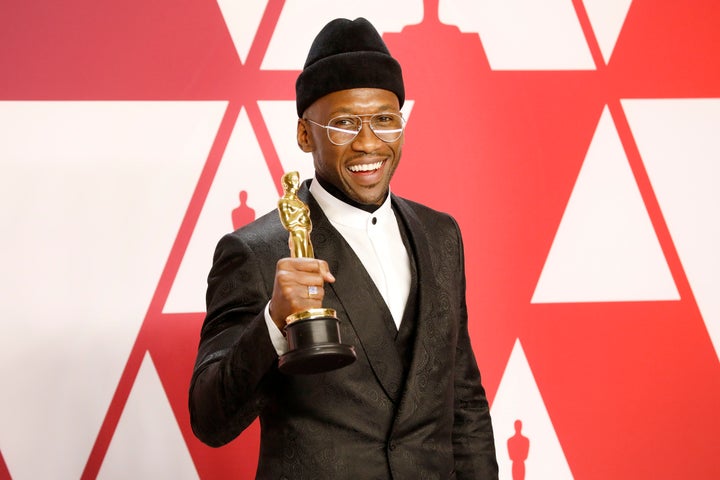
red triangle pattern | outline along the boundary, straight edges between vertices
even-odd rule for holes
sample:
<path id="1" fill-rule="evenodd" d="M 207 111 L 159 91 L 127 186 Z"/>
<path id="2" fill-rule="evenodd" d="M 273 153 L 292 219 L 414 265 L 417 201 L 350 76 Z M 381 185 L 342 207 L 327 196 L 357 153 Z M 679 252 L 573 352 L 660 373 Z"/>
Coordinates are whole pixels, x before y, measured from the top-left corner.
<path id="1" fill-rule="evenodd" d="M 718 471 L 715 433 L 720 430 L 720 367 L 619 100 L 626 98 L 679 98 L 720 97 L 720 5 L 713 1 L 634 0 L 609 64 L 605 65 L 581 0 L 572 1 L 597 67 L 595 71 L 491 71 L 479 36 L 441 23 L 437 16 L 438 1 L 426 1 L 425 21 L 383 37 L 403 65 L 409 97 L 415 101 L 403 158 L 393 185 L 394 191 L 456 215 L 466 241 L 471 334 L 491 402 L 494 397 L 515 339 L 520 338 L 574 477 L 586 479 L 709 478 Z M 150 306 L 81 478 L 96 478 L 145 353 L 150 351 L 200 476 L 204 479 L 224 478 L 231 471 L 239 478 L 253 478 L 258 447 L 257 424 L 226 448 L 210 449 L 195 439 L 189 428 L 187 392 L 202 313 L 162 314 L 164 305 L 240 110 L 246 108 L 273 178 L 278 181 L 283 171 L 257 104 L 261 100 L 292 100 L 295 71 L 262 71 L 259 67 L 285 3 L 281 0 L 270 0 L 245 64 L 240 63 L 215 0 L 129 0 L 115 6 L 89 0 L 73 0 L 60 3 L 15 2 L 0 24 L 10 42 L 0 42 L 0 65 L 12 67 L 12 75 L 0 75 L 0 93 L 8 100 L 54 100 L 223 99 L 229 104 Z M 603 107 L 608 106 L 682 300 L 672 302 L 531 305 L 530 299 Z M 0 479 L 11 477 L 0 455 Z"/>

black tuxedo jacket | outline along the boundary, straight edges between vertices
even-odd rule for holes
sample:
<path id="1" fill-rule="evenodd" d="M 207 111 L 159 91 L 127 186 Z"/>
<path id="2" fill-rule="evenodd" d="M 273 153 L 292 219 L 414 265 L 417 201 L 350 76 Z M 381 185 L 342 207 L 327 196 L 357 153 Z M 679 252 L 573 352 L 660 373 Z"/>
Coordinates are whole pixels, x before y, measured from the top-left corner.
<path id="1" fill-rule="evenodd" d="M 326 259 L 337 282 L 326 285 L 323 307 L 336 309 L 343 343 L 354 345 L 358 361 L 339 370 L 315 375 L 285 376 L 277 370 L 278 357 L 267 332 L 263 311 L 272 293 L 276 262 L 289 255 L 288 236 L 275 210 L 220 240 L 208 280 L 207 311 L 190 389 L 190 411 L 193 430 L 202 441 L 216 447 L 231 441 L 259 415 L 261 428 L 261 443 L 257 477 L 263 479 L 497 479 L 497 467 L 489 408 L 468 335 L 462 242 L 458 226 L 451 217 L 393 195 L 393 209 L 407 232 L 418 282 L 414 318 L 402 320 L 415 322 L 407 369 L 395 344 L 391 315 L 374 283 L 348 244 L 329 222 L 304 184 L 298 195 L 310 207 L 313 224 L 312 240 L 316 258 Z"/>

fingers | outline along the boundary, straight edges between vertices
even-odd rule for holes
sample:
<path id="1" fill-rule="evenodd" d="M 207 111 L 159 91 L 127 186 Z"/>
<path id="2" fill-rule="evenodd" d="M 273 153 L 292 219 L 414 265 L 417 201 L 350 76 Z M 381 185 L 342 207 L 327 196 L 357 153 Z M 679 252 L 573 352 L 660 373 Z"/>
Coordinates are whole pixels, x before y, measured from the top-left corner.
<path id="1" fill-rule="evenodd" d="M 318 285 L 325 282 L 331 283 L 335 281 L 335 277 L 331 274 L 327 262 L 323 260 L 310 258 L 287 258 L 279 260 L 277 267 L 279 271 L 281 269 L 288 271 L 293 271 L 300 275 L 305 274 L 303 278 L 309 279 L 318 278 L 322 280 L 306 283 L 306 285 Z"/>
<path id="2" fill-rule="evenodd" d="M 285 324 L 285 318 L 291 314 L 310 309 L 322 307 L 322 302 L 325 291 L 323 285 L 327 282 L 334 282 L 335 278 L 330 272 L 326 261 L 309 258 L 283 258 L 277 264 L 271 303 L 270 315 L 281 330 Z"/>

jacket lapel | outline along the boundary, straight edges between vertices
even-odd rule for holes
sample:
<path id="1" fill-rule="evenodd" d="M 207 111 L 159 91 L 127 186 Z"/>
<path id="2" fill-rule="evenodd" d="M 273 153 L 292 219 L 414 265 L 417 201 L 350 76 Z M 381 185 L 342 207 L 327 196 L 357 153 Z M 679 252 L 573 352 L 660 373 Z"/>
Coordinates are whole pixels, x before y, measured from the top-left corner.
<path id="1" fill-rule="evenodd" d="M 433 366 L 437 356 L 444 348 L 441 332 L 443 328 L 442 324 L 447 318 L 437 294 L 443 290 L 439 286 L 432 256 L 433 252 L 424 224 L 407 202 L 400 198 L 393 196 L 396 214 L 405 225 L 415 258 L 418 280 L 417 285 L 415 326 L 414 343 L 412 347 L 412 356 L 401 404 L 412 403 L 400 410 L 410 414 L 423 403 L 421 391 L 428 390 L 428 382 L 432 382 L 432 378 L 437 375 L 446 375 L 450 372 L 433 372 Z"/>

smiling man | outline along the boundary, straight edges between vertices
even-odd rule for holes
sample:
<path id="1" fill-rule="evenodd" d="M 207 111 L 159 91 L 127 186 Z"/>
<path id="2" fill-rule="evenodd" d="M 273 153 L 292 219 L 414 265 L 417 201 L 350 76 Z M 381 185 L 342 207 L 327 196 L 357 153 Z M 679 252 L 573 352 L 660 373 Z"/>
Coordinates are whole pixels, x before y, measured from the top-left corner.
<path id="1" fill-rule="evenodd" d="M 401 69 L 372 25 L 362 17 L 355 20 L 337 19 L 326 25 L 313 42 L 305 65 L 296 83 L 298 146 L 312 155 L 316 176 L 302 184 L 296 194 L 310 209 L 314 258 L 288 257 L 288 234 L 275 211 L 220 239 L 208 279 L 207 310 L 190 389 L 190 413 L 194 433 L 207 444 L 218 447 L 230 442 L 259 416 L 262 431 L 257 479 L 498 479 L 490 412 L 468 333 L 462 234 L 452 217 L 390 193 L 390 182 L 402 155 L 405 122 L 400 111 L 405 95 Z M 348 366 L 322 374 L 285 375 L 278 369 L 278 359 L 289 350 L 284 331 L 288 315 L 320 307 L 336 310 L 342 341 L 354 348 L 358 359 Z"/>

